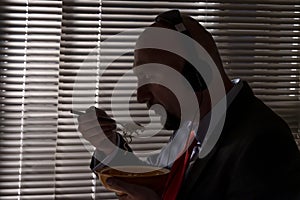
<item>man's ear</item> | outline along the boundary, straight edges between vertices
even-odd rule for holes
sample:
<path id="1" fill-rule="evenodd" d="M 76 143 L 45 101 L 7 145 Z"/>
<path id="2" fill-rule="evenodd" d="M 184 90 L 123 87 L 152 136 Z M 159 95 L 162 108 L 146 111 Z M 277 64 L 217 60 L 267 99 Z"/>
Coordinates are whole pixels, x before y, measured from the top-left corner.
<path id="1" fill-rule="evenodd" d="M 201 75 L 195 68 L 194 66 L 193 66 L 188 62 L 187 61 L 183 68 L 182 73 L 182 74 L 188 81 L 192 87 L 195 92 L 202 91 L 206 89 L 207 87 L 207 85 L 205 81 Z M 211 74 L 210 72 L 209 74 L 210 70 L 208 65 L 205 70 L 206 74 L 207 80 L 211 80 Z"/>

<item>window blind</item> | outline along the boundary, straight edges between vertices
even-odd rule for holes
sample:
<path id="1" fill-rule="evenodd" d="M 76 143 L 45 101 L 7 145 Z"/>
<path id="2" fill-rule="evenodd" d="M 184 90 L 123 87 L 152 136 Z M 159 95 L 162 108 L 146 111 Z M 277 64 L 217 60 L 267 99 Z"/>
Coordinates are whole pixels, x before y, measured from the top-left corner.
<path id="1" fill-rule="evenodd" d="M 136 86 L 136 80 L 131 71 L 133 56 L 132 51 L 139 31 L 125 32 L 150 25 L 157 14 L 170 9 L 179 9 L 195 18 L 213 34 L 218 46 L 227 72 L 233 78 L 240 78 L 249 82 L 257 96 L 288 122 L 295 137 L 296 142 L 300 143 L 300 104 L 300 97 L 299 20 L 300 1 L 278 0 L 248 0 L 240 2 L 224 0 L 188 1 L 173 1 L 105 0 L 50 0 L 46 1 L 32 0 L 23 1 L 13 0 L 4 0 L 0 2 L 1 15 L 1 53 L 0 62 L 1 84 L 0 187 L 0 199 L 115 199 L 114 194 L 105 190 L 89 168 L 90 159 L 93 148 L 81 137 L 76 128 L 76 119 L 69 111 L 74 109 L 83 111 L 90 106 L 95 105 L 105 109 L 112 116 L 123 122 L 128 121 L 127 111 L 129 103 L 131 117 L 138 122 L 145 123 L 149 120 L 146 106 L 136 102 L 136 94 L 131 92 Z M 154 117 L 153 130 L 160 132 L 150 139 L 134 138 L 131 145 L 138 155 L 143 157 L 162 147 L 168 139 L 170 131 L 159 131 L 159 119 L 149 112 Z M 126 74 L 119 87 L 115 85 Z"/>
<path id="2" fill-rule="evenodd" d="M 91 171 L 89 165 L 91 153 L 85 148 L 89 146 L 87 142 L 83 140 L 77 130 L 75 117 L 70 112 L 72 109 L 82 111 L 96 104 L 95 98 L 89 94 L 95 94 L 96 90 L 96 85 L 93 81 L 96 75 L 91 73 L 96 71 L 97 63 L 92 61 L 81 68 L 85 59 L 93 49 L 98 47 L 101 27 L 101 1 L 81 1 L 73 0 L 71 1 L 63 1 L 62 9 L 63 13 L 62 17 L 60 57 L 59 88 L 59 104 L 58 109 L 59 113 L 57 146 L 56 157 L 56 184 L 55 199 L 95 199 L 95 193 L 101 193 L 100 199 L 108 199 L 104 197 L 114 198 L 114 195 L 105 191 Z M 96 191 L 96 185 L 98 185 L 98 189 Z M 74 101 L 72 99 L 74 92 Z"/>
<path id="3" fill-rule="evenodd" d="M 55 182 L 54 176 L 55 172 L 55 158 L 57 131 L 58 80 L 59 64 L 60 31 L 61 23 L 61 1 L 50 0 L 52 1 L 1 1 L 1 73 L 1 142 L 0 153 L 1 157 L 0 168 L 0 193 L 1 199 L 53 199 Z"/>

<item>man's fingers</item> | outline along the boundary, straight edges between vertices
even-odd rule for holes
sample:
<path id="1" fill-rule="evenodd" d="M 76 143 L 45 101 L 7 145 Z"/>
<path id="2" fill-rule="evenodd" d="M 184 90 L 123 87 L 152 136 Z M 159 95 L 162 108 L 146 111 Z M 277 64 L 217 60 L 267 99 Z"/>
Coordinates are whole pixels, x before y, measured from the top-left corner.
<path id="1" fill-rule="evenodd" d="M 111 142 L 110 141 L 108 138 L 104 139 L 99 139 L 99 137 L 94 137 L 90 138 L 91 140 L 91 142 L 90 143 L 95 147 L 99 149 L 108 149 L 112 150 L 116 148 L 115 144 L 114 144 Z"/>
<path id="2" fill-rule="evenodd" d="M 78 121 L 81 121 L 79 122 L 84 123 L 92 121 L 97 120 L 97 115 L 95 111 L 88 111 L 87 109 L 86 113 L 82 114 L 78 116 Z"/>
<path id="3" fill-rule="evenodd" d="M 116 143 L 117 138 L 116 134 L 117 126 L 115 120 L 114 120 L 107 115 L 104 110 L 98 109 L 92 106 L 92 107 L 88 108 L 85 113 L 79 115 L 78 118 L 78 129 L 81 133 L 83 137 L 99 150 L 104 152 L 105 154 L 109 154 L 115 148 L 114 144 Z"/>
<path id="4" fill-rule="evenodd" d="M 85 113 L 79 115 L 78 119 L 79 119 L 83 122 L 87 122 L 91 120 L 98 119 L 96 118 L 109 121 L 115 121 L 110 117 L 109 117 L 105 111 L 101 109 L 97 108 L 93 106 L 92 106 L 87 109 L 86 109 Z"/>
<path id="5" fill-rule="evenodd" d="M 78 117 L 78 122 L 80 125 L 84 125 L 90 127 L 92 126 L 93 127 L 98 124 L 100 124 L 102 126 L 116 126 L 116 121 L 111 118 L 107 116 L 97 116 L 95 112 L 90 112 L 83 114 Z"/>
<path id="6" fill-rule="evenodd" d="M 79 130 L 82 134 L 85 139 L 86 137 L 86 139 L 91 137 L 96 136 L 100 138 L 105 137 L 105 134 L 100 134 L 104 131 L 100 128 L 99 124 L 97 127 L 93 127 L 86 130 L 87 129 L 83 129 L 79 127 Z"/>
<path id="7" fill-rule="evenodd" d="M 100 122 L 100 123 L 96 120 L 92 120 L 94 121 L 91 121 L 83 123 L 80 120 L 79 123 L 79 128 L 78 126 L 79 131 L 84 132 L 84 131 L 88 131 L 90 129 L 98 127 L 100 128 L 101 125 L 101 129 L 98 129 L 101 131 L 102 128 L 103 132 L 111 130 L 111 131 L 116 129 L 117 127 L 115 123 L 107 122 Z"/>
<path id="8" fill-rule="evenodd" d="M 112 137 L 114 134 L 115 136 L 114 129 L 108 128 L 110 129 L 103 129 L 98 125 L 97 127 L 91 128 L 87 130 L 85 130 L 79 129 L 79 130 L 82 134 L 85 139 L 90 140 L 88 139 L 95 136 L 98 137 L 100 139 L 106 139 Z"/>

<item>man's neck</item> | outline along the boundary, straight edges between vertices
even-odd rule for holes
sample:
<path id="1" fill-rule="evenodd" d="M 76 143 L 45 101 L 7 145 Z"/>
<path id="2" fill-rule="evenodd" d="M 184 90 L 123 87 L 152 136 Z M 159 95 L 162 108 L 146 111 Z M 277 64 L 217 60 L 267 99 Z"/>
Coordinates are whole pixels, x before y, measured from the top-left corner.
<path id="1" fill-rule="evenodd" d="M 212 107 L 216 106 L 214 105 L 210 105 L 212 104 L 211 99 L 211 95 L 209 93 L 208 89 L 203 90 L 205 91 L 199 92 L 198 91 L 197 96 L 199 104 L 200 114 L 201 114 L 200 119 L 202 119 L 205 115 L 211 111 Z M 234 84 L 231 82 L 226 82 L 228 83 L 224 83 L 225 95 L 233 88 Z M 215 99 L 215 103 L 218 103 L 224 96 L 220 97 L 218 98 L 220 99 Z"/>

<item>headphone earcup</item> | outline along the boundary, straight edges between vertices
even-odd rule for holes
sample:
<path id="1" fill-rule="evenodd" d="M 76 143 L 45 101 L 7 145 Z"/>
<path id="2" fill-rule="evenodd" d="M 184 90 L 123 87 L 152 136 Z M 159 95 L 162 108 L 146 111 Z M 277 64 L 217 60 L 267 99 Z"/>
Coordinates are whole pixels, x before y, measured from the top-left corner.
<path id="1" fill-rule="evenodd" d="M 188 80 L 194 91 L 201 91 L 207 88 L 207 86 L 204 80 L 197 70 L 190 64 L 187 62 L 184 66 L 182 73 L 183 76 Z"/>
<path id="2" fill-rule="evenodd" d="M 179 10 L 173 10 L 162 13 L 155 18 L 156 23 L 162 23 L 162 22 L 170 25 L 174 27 L 174 29 L 186 35 L 191 37 L 191 36 L 188 30 L 183 23 L 183 21 L 180 13 Z M 203 78 L 199 72 L 188 62 L 186 62 L 182 72 L 183 76 L 187 79 L 194 90 L 195 91 L 199 91 L 204 90 L 208 87 L 207 86 Z M 180 28 L 177 27 L 182 27 Z"/>

